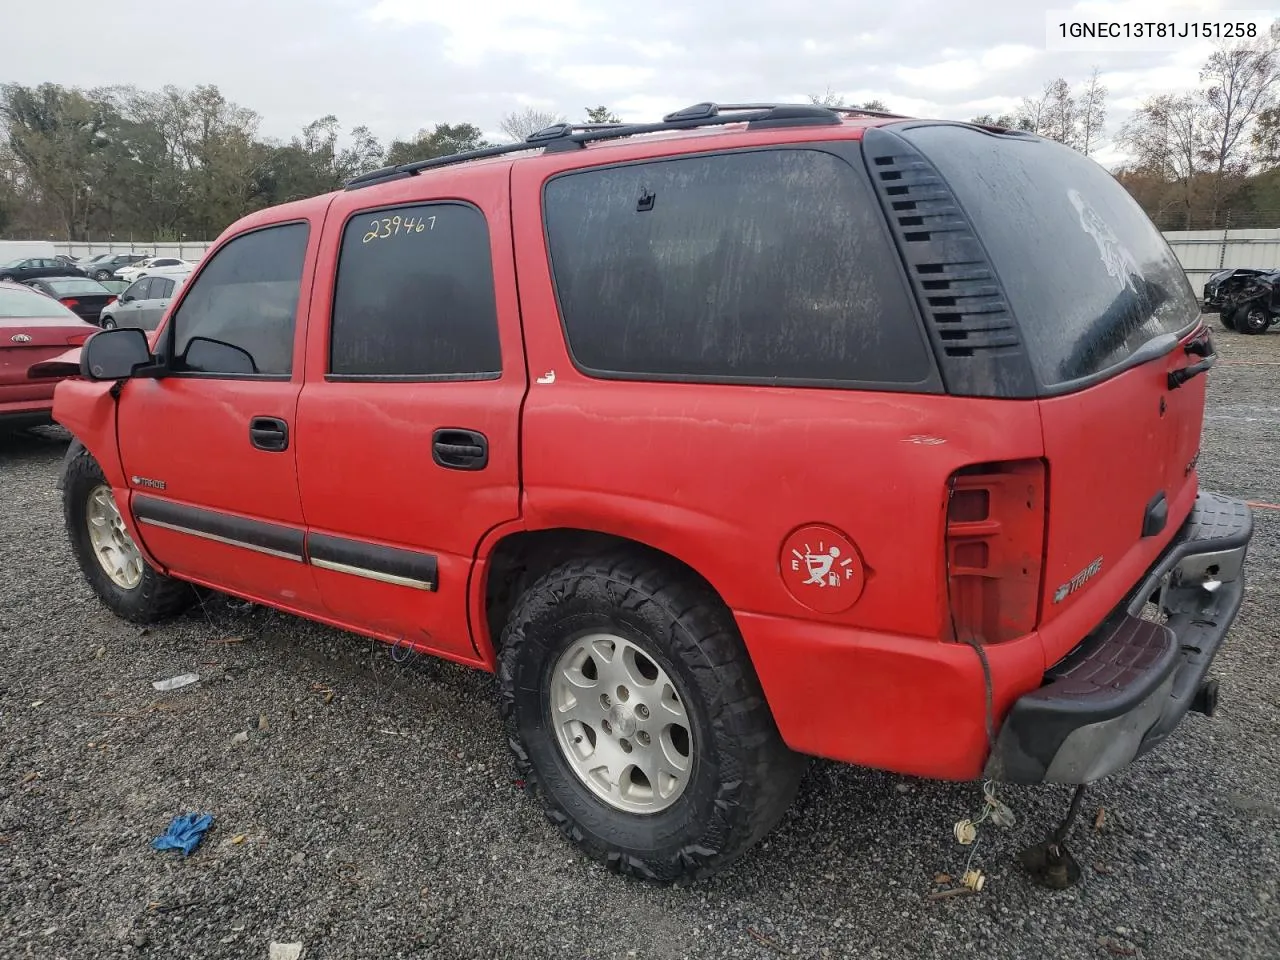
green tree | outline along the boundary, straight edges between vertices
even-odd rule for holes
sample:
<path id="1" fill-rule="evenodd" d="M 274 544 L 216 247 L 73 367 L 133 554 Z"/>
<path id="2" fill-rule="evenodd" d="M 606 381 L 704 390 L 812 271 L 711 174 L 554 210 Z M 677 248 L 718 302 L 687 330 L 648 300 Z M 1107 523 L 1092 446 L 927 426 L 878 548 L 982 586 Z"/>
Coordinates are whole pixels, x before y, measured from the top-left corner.
<path id="1" fill-rule="evenodd" d="M 621 118 L 610 110 L 607 106 L 599 106 L 586 108 L 586 114 L 587 122 L 604 124 L 606 123 L 615 124 L 623 122 Z"/>
<path id="2" fill-rule="evenodd" d="M 452 124 L 442 123 L 429 130 L 420 130 L 415 138 L 409 141 L 397 140 L 392 143 L 385 159 L 386 165 L 395 165 L 436 158 L 488 147 L 493 145 L 484 140 L 482 130 L 469 123 Z"/>

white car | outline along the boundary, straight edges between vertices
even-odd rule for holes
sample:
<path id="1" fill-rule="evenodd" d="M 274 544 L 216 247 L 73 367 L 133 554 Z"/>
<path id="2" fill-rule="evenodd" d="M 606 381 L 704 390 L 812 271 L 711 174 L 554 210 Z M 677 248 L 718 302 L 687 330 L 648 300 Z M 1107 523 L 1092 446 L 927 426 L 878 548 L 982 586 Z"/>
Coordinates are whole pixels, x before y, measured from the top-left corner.
<path id="1" fill-rule="evenodd" d="M 183 259 L 172 257 L 154 257 L 139 262 L 117 271 L 116 275 L 119 279 L 132 283 L 144 276 L 160 275 L 177 276 L 188 274 L 193 270 L 194 264 Z"/>

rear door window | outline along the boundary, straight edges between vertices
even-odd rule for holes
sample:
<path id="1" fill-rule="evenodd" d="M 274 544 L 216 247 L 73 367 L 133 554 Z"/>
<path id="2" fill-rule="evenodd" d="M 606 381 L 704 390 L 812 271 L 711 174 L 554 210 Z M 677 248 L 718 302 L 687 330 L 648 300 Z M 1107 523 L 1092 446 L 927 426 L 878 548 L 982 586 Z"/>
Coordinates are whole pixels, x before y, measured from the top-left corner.
<path id="1" fill-rule="evenodd" d="M 1184 270 L 1164 238 L 1129 194 L 1101 165 L 1056 142 L 994 136 L 959 126 L 937 125 L 903 130 L 900 134 L 923 151 L 948 184 L 974 226 L 1000 278 L 1040 381 L 1050 389 L 1101 375 L 1156 337 L 1184 332 L 1198 321 L 1199 307 Z"/>
<path id="2" fill-rule="evenodd" d="M 863 171 L 830 152 L 806 149 L 774 149 L 672 159 L 575 172 L 551 180 L 544 189 L 544 211 L 553 272 L 569 346 L 578 367 L 597 376 L 752 382 L 919 384 L 933 376 L 932 362 L 896 256 Z"/>
<path id="3" fill-rule="evenodd" d="M 343 379 L 468 380 L 497 378 L 502 368 L 489 231 L 483 214 L 477 208 L 461 202 L 434 202 L 356 214 L 345 226 L 336 275 L 332 320 L 330 377 Z"/>

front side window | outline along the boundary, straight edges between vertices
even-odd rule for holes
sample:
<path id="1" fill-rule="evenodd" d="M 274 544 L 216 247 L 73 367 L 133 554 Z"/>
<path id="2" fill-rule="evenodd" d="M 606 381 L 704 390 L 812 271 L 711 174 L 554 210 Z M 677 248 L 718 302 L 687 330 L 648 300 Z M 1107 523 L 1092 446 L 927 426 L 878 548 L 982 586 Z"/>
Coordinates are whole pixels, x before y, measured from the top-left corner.
<path id="1" fill-rule="evenodd" d="M 123 297 L 127 297 L 133 300 L 140 300 L 145 299 L 145 295 L 150 282 L 149 278 L 145 278 L 130 285 L 124 292 Z"/>
<path id="2" fill-rule="evenodd" d="M 596 375 L 757 382 L 851 382 L 915 385 L 932 377 L 931 359 L 897 259 L 864 173 L 830 152 L 806 149 L 778 149 L 672 159 L 577 172 L 551 180 L 544 190 L 544 209 L 553 273 L 569 345 L 577 365 Z"/>
<path id="3" fill-rule="evenodd" d="M 258 229 L 235 238 L 220 248 L 194 281 L 172 319 L 175 371 L 286 376 L 291 374 L 295 324 L 308 237 L 308 225 L 302 222 Z"/>
<path id="4" fill-rule="evenodd" d="M 489 233 L 483 214 L 472 206 L 457 202 L 436 202 L 356 214 L 345 226 L 337 270 L 332 322 L 330 375 L 338 378 L 444 380 L 493 378 L 501 373 L 501 359 Z"/>

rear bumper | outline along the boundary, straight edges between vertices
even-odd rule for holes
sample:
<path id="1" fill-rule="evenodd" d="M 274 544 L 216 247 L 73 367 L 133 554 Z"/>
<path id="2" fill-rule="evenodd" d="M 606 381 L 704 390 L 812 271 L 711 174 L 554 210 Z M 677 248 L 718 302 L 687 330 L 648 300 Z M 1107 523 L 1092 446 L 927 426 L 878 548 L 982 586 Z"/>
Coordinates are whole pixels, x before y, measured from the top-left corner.
<path id="1" fill-rule="evenodd" d="M 46 390 L 43 386 L 33 391 L 37 395 L 31 399 L 0 401 L 0 430 L 6 431 L 23 429 L 34 426 L 49 425 L 53 423 L 52 414 L 53 399 L 51 386 Z"/>
<path id="2" fill-rule="evenodd" d="M 1196 701 L 1211 663 L 1242 604 L 1244 589 L 1243 568 L 1252 531 L 1252 517 L 1245 503 L 1202 491 L 1186 522 L 1146 576 L 1096 631 L 1045 674 L 1043 686 L 1015 700 L 1005 717 L 984 774 L 990 778 L 1019 783 L 1090 783 L 1117 771 L 1166 739 Z M 1149 599 L 1158 595 L 1164 623 L 1141 618 Z"/>

